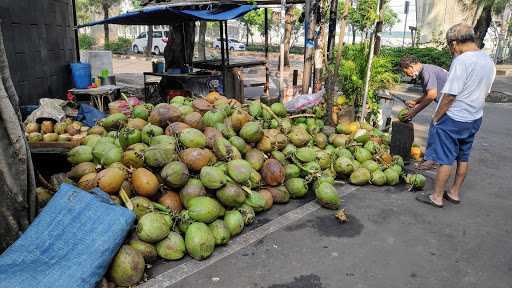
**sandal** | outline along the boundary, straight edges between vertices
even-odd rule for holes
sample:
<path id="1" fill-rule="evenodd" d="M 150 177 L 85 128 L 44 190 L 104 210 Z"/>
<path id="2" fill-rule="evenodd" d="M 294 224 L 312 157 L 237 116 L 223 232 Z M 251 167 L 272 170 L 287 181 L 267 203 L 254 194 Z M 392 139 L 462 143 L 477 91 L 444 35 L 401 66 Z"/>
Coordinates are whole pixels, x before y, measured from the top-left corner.
<path id="1" fill-rule="evenodd" d="M 428 204 L 437 208 L 443 208 L 443 205 L 440 205 L 432 201 L 430 197 L 431 195 L 432 194 L 428 194 L 422 193 L 423 194 L 418 195 L 415 199 L 420 202 L 427 204 Z"/>
<path id="2" fill-rule="evenodd" d="M 443 198 L 449 202 L 453 204 L 460 204 L 460 200 L 458 200 L 454 199 L 449 196 L 448 191 L 445 190 L 443 194 Z"/>
<path id="3" fill-rule="evenodd" d="M 438 165 L 433 161 L 429 160 L 427 160 L 422 162 L 418 164 L 417 164 L 415 168 L 422 171 L 432 170 L 436 169 Z"/>

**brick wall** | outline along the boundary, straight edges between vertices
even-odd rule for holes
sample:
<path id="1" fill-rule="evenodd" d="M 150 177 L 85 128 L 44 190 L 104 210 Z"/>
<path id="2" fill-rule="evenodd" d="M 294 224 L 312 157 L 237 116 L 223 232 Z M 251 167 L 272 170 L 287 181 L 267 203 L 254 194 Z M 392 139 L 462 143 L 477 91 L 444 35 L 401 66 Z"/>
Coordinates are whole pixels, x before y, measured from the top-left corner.
<path id="1" fill-rule="evenodd" d="M 76 60 L 75 41 L 73 27 L 73 9 L 71 0 L 0 0 L 0 19 L 2 19 L 2 29 L 12 78 L 22 105 L 29 105 L 38 104 L 39 98 L 64 98 L 67 89 L 71 88 L 72 84 L 68 65 Z"/>

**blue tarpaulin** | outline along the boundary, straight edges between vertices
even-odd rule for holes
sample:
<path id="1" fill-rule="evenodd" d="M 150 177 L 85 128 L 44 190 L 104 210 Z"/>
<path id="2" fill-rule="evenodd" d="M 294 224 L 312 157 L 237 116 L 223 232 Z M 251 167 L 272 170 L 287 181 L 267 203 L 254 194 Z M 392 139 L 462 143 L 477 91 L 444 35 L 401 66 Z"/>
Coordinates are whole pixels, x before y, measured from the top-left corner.
<path id="1" fill-rule="evenodd" d="M 204 9 L 183 9 L 169 4 L 167 5 L 149 6 L 136 11 L 132 11 L 116 16 L 104 20 L 78 25 L 78 28 L 106 24 L 133 25 L 170 25 L 183 22 L 192 21 L 224 21 L 238 18 L 255 9 L 257 9 L 257 5 L 230 5 L 210 6 Z"/>

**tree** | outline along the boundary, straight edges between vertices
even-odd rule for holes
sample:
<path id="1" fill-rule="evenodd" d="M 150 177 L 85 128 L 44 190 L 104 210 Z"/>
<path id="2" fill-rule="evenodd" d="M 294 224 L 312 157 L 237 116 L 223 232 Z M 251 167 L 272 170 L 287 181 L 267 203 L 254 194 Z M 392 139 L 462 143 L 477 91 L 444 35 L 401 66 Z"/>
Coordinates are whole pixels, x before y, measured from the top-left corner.
<path id="1" fill-rule="evenodd" d="M 199 27 L 198 46 L 198 56 L 200 60 L 206 60 L 206 38 L 207 22 L 205 21 L 200 21 Z"/>
<path id="2" fill-rule="evenodd" d="M 488 30 L 492 23 L 493 15 L 501 15 L 505 10 L 508 6 L 512 5 L 512 0 L 472 0 L 468 3 L 464 0 L 459 0 L 459 2 L 465 10 L 470 11 L 474 11 L 473 23 L 473 27 L 475 34 L 477 44 L 480 48 L 484 48 L 484 40 Z"/>
<path id="3" fill-rule="evenodd" d="M 249 37 L 250 35 L 252 40 L 253 32 L 252 34 L 252 29 L 257 26 L 259 16 L 257 12 L 264 9 L 259 9 L 256 11 L 252 11 L 246 14 L 242 17 L 240 18 L 240 22 L 244 24 L 246 29 L 246 46 L 250 45 L 249 44 Z"/>
<path id="4" fill-rule="evenodd" d="M 286 7 L 285 26 L 284 37 L 283 42 L 284 40 L 284 67 L 290 67 L 289 57 L 289 53 L 292 35 L 298 25 L 300 30 L 301 24 L 297 21 L 300 15 L 300 11 L 293 5 L 291 5 Z"/>
<path id="5" fill-rule="evenodd" d="M 351 9 L 349 13 L 349 20 L 352 25 L 354 34 L 357 31 L 361 32 L 363 36 L 367 34 L 370 28 L 371 28 L 378 18 L 378 14 L 376 12 L 377 0 L 359 0 L 356 7 Z"/>
<path id="6" fill-rule="evenodd" d="M 150 57 L 152 52 L 153 44 L 153 27 L 152 25 L 148 25 L 147 28 L 147 41 L 146 46 L 144 50 L 144 53 L 145 57 Z M 139 9 L 142 7 L 141 2 L 140 0 L 132 0 L 131 3 L 134 9 Z"/>
<path id="7" fill-rule="evenodd" d="M 76 9 L 77 19 L 79 23 L 86 23 L 91 21 L 91 7 L 89 2 L 91 1 L 87 0 L 77 0 L 75 4 L 76 5 Z"/>
<path id="8" fill-rule="evenodd" d="M 109 17 L 109 11 L 112 6 L 119 4 L 122 0 L 87 0 L 87 4 L 88 4 L 98 10 L 102 11 L 103 13 L 104 19 L 108 19 Z M 104 24 L 104 45 L 106 46 L 110 43 L 109 32 L 109 26 L 108 24 Z"/>

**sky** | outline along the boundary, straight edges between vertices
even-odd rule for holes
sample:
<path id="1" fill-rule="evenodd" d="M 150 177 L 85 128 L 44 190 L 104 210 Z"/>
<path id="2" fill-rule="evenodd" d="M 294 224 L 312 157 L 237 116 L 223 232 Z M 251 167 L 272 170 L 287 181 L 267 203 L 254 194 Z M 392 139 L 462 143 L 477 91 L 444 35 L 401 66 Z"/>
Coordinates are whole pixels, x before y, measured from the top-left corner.
<path id="1" fill-rule="evenodd" d="M 397 13 L 400 20 L 393 28 L 392 31 L 403 31 L 404 27 L 405 17 L 404 10 L 405 4 L 405 0 L 391 0 L 388 5 Z M 407 26 L 415 26 L 416 22 L 416 19 L 415 0 L 410 0 L 409 11 L 409 13 L 407 21 Z"/>

